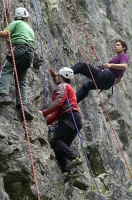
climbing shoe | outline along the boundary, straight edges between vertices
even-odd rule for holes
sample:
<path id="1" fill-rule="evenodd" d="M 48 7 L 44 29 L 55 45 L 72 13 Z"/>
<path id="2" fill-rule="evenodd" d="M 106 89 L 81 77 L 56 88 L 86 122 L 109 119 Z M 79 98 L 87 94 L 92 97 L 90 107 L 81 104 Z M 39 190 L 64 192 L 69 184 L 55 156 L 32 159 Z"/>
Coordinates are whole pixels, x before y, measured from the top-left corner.
<path id="1" fill-rule="evenodd" d="M 66 171 L 68 171 L 72 169 L 74 167 L 81 165 L 82 163 L 81 159 L 77 157 L 78 158 L 75 158 L 69 162 L 67 166 L 65 168 Z"/>
<path id="2" fill-rule="evenodd" d="M 28 106 L 24 104 L 23 107 L 25 115 L 25 118 L 28 120 L 32 120 L 33 118 L 33 116 L 31 110 L 27 107 Z M 17 107 L 20 113 L 20 116 L 23 120 L 23 116 L 21 107 L 17 105 L 16 107 Z M 20 108 L 19 109 L 19 107 L 20 107 Z"/>
<path id="3" fill-rule="evenodd" d="M 69 182 L 72 177 L 70 172 L 65 172 L 63 173 L 64 177 L 64 183 L 68 182 L 68 180 Z"/>
<path id="4" fill-rule="evenodd" d="M 54 81 L 55 79 L 55 78 L 57 75 L 56 71 L 55 73 L 52 69 L 50 69 L 50 73 Z"/>
<path id="5" fill-rule="evenodd" d="M 0 106 L 3 105 L 8 105 L 12 104 L 12 100 L 9 96 L 8 94 L 0 94 Z"/>

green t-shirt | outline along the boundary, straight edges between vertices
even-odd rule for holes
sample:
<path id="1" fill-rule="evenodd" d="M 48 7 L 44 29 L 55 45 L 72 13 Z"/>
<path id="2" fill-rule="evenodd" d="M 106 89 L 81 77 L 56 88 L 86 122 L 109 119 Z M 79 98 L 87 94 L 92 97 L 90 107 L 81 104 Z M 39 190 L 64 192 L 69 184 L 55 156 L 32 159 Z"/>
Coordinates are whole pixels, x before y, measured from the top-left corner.
<path id="1" fill-rule="evenodd" d="M 27 22 L 26 22 L 22 20 L 17 20 L 13 21 L 10 25 L 9 23 L 9 28 L 7 29 L 9 29 L 13 45 L 14 44 L 26 44 L 32 47 L 34 47 L 34 32 Z"/>

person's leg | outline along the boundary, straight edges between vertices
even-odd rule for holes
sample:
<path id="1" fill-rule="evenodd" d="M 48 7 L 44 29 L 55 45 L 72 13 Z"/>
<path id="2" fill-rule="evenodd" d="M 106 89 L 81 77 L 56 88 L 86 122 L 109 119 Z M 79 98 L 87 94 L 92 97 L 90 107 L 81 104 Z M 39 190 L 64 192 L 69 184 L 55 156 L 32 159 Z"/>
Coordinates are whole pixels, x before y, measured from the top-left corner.
<path id="1" fill-rule="evenodd" d="M 22 48 L 18 48 L 20 47 L 14 49 L 16 50 L 14 51 L 16 58 L 16 63 L 17 73 L 19 84 L 22 100 L 24 110 L 26 119 L 32 120 L 33 118 L 31 111 L 28 106 L 27 103 L 27 90 L 26 77 L 27 71 L 30 66 L 33 59 L 34 53 L 32 52 L 28 52 L 26 49 Z M 21 110 L 19 94 L 18 90 L 18 86 L 16 80 L 16 76 L 15 78 L 16 94 L 16 108 L 20 110 L 20 114 L 22 118 L 22 114 Z"/>
<path id="2" fill-rule="evenodd" d="M 69 147 L 73 141 L 76 136 L 76 127 L 77 129 L 77 126 L 79 131 L 82 127 L 82 119 L 78 112 L 73 112 L 73 116 L 71 113 L 67 113 L 63 114 L 62 120 L 65 122 L 61 121 L 55 131 L 55 133 L 54 137 L 50 142 L 51 146 L 54 150 L 58 156 L 58 161 L 64 173 L 64 171 L 70 171 L 64 167 L 68 166 L 68 160 L 76 160 L 77 157 L 78 159 L 78 155 L 72 151 L 71 150 Z M 70 127 L 67 124 L 67 122 L 73 123 L 74 127 L 75 126 L 74 130 Z M 76 122 L 76 125 L 74 125 L 74 122 Z M 74 115 L 74 119 L 73 121 L 73 117 Z M 75 165 L 75 162 L 74 163 Z M 78 165 L 78 162 L 77 163 Z"/>
<path id="3" fill-rule="evenodd" d="M 77 63 L 70 68 L 74 71 L 74 74 L 79 74 L 79 73 L 91 79 L 93 79 L 92 76 L 93 74 L 94 79 L 98 79 L 98 77 L 100 73 L 100 69 L 89 64 L 88 66 L 85 62 L 79 62 Z"/>
<path id="4" fill-rule="evenodd" d="M 75 74 L 79 74 L 79 73 L 91 79 L 93 79 L 93 77 L 96 82 L 100 79 L 101 75 L 101 73 L 100 69 L 89 64 L 88 66 L 87 64 L 83 62 L 79 62 L 77 63 L 73 66 L 70 68 L 73 69 L 74 73 Z M 84 83 L 80 89 L 76 92 L 77 100 L 78 103 L 84 99 L 88 94 L 91 89 L 95 89 L 96 88 L 94 83 L 93 81 L 89 81 L 85 83 Z"/>
<path id="5" fill-rule="evenodd" d="M 9 91 L 10 81 L 12 77 L 13 73 L 13 66 L 10 62 L 9 63 L 6 59 L 1 67 L 2 68 L 0 82 L 0 94 L 5 93 L 5 94 L 9 94 Z"/>
<path id="6" fill-rule="evenodd" d="M 71 151 L 71 149 L 69 147 L 74 139 L 75 137 L 74 135 L 70 135 L 67 139 L 65 143 L 60 140 L 54 140 L 54 141 L 52 140 L 50 144 L 54 151 L 56 156 L 56 158 L 60 166 L 63 173 L 66 172 L 70 172 L 71 169 L 79 163 L 79 166 L 81 164 L 81 160 L 78 157 L 78 155 Z M 78 161 L 79 159 L 79 162 Z"/>
<path id="7" fill-rule="evenodd" d="M 114 83 L 115 79 L 114 80 L 112 76 L 111 75 L 111 74 L 104 70 L 105 71 L 100 72 L 97 80 L 95 80 L 95 82 L 92 80 L 89 81 L 83 84 L 81 88 L 76 92 L 77 100 L 78 103 L 84 99 L 88 94 L 90 90 L 96 90 L 97 88 L 102 90 L 106 90 L 110 88 Z M 96 82 L 96 86 L 95 84 Z"/>
<path id="8" fill-rule="evenodd" d="M 55 153 L 56 159 L 61 168 L 61 169 L 64 174 L 65 171 L 65 167 L 68 165 L 69 161 L 68 159 L 63 156 L 63 152 L 56 149 L 53 149 Z M 68 169 L 68 171 L 69 171 L 69 170 Z"/>
<path id="9" fill-rule="evenodd" d="M 72 122 L 74 125 L 74 134 L 71 134 L 67 139 L 65 143 L 68 145 L 66 146 L 70 146 L 75 138 L 79 130 L 80 131 L 81 129 L 83 124 L 82 123 L 82 118 L 78 112 L 74 112 L 72 113 L 73 114 L 69 113 L 65 116 L 64 117 L 64 122 L 68 124 L 68 121 Z M 65 171 L 69 171 L 74 167 L 82 164 L 80 157 L 77 154 L 76 158 L 74 158 L 70 159 L 69 163 L 65 166 Z M 65 155 L 64 156 L 65 158 Z"/>
<path id="10" fill-rule="evenodd" d="M 26 49 L 18 46 L 15 46 L 14 49 L 14 53 L 16 65 L 17 73 L 20 89 L 21 94 L 22 98 L 23 104 L 26 104 L 27 102 L 27 91 L 26 80 L 27 68 L 28 70 L 26 55 Z M 15 75 L 15 79 L 16 95 L 16 106 L 20 104 L 20 102 L 18 90 L 18 86 L 16 81 L 16 77 Z"/>
<path id="11" fill-rule="evenodd" d="M 70 171 L 73 167 L 74 167 L 82 164 L 81 160 L 79 156 L 77 156 L 74 158 L 69 159 L 69 161 L 67 164 L 65 161 L 64 170 L 66 172 Z M 73 141 L 75 137 L 75 135 L 71 135 L 67 140 L 66 142 L 67 146 L 70 146 Z M 62 151 L 63 159 L 66 159 L 65 155 Z"/>
<path id="12" fill-rule="evenodd" d="M 27 104 L 27 89 L 26 78 L 27 70 L 20 69 L 22 68 L 18 65 L 17 66 L 17 73 L 19 84 L 21 95 L 23 104 Z M 18 90 L 18 86 L 16 80 L 16 76 L 15 79 L 16 93 L 16 106 L 20 104 L 20 100 Z"/>
<path id="13" fill-rule="evenodd" d="M 63 152 L 58 151 L 54 149 L 53 149 L 55 153 L 56 157 L 56 159 L 61 169 L 61 173 L 62 172 L 64 176 L 64 180 L 66 183 L 69 179 L 70 181 L 71 175 L 71 170 L 70 169 L 68 170 L 64 169 L 66 168 L 67 165 L 68 167 L 69 160 L 63 156 Z"/>
<path id="14" fill-rule="evenodd" d="M 91 80 L 83 84 L 81 88 L 76 92 L 77 101 L 78 103 L 84 99 L 88 94 L 90 90 L 92 90 L 96 89 L 94 82 Z"/>
<path id="15" fill-rule="evenodd" d="M 50 143 L 52 148 L 55 149 L 53 148 L 57 149 L 56 148 L 63 152 L 67 158 L 68 159 L 75 158 L 78 156 L 67 146 L 66 142 L 68 138 L 72 135 L 74 135 L 74 134 L 73 130 L 62 121 L 60 121 L 57 127 L 56 127 L 54 136 L 51 140 Z M 72 142 L 74 138 L 72 138 L 72 141 L 70 142 Z"/>
<path id="16" fill-rule="evenodd" d="M 1 72 L 0 77 L 0 105 L 10 105 L 12 102 L 11 98 L 9 96 L 9 91 L 10 81 L 13 74 L 13 66 L 10 62 L 9 63 L 6 59 L 0 68 L 0 74 Z"/>
<path id="17" fill-rule="evenodd" d="M 27 89 L 26 78 L 27 70 L 23 70 L 19 65 L 18 63 L 17 65 L 17 74 L 19 83 L 20 91 L 21 94 L 23 107 L 26 119 L 31 120 L 33 119 L 33 117 L 32 113 L 27 104 Z M 20 111 L 20 115 L 22 119 L 23 117 L 22 112 L 20 104 L 19 92 L 18 91 L 18 86 L 16 82 L 16 78 L 15 77 L 16 98 L 16 108 Z"/>

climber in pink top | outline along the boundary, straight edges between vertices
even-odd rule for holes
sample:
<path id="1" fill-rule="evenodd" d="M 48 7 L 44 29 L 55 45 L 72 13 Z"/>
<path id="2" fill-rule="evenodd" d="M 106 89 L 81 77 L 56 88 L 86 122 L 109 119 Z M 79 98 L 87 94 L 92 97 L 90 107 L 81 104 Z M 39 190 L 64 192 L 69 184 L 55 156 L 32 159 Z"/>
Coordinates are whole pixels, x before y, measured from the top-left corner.
<path id="1" fill-rule="evenodd" d="M 95 84 L 93 80 L 93 77 L 96 83 L 98 89 L 104 90 L 108 90 L 110 88 L 114 85 L 118 83 L 119 83 L 127 68 L 128 67 L 129 59 L 126 53 L 127 49 L 127 45 L 126 42 L 120 39 L 119 39 L 115 41 L 115 46 L 114 48 L 117 55 L 117 56 L 111 59 L 108 63 L 102 64 L 102 66 L 96 67 L 93 66 L 89 64 L 87 66 L 87 64 L 83 62 L 79 62 L 72 66 L 71 68 L 74 72 L 74 74 L 82 74 L 92 80 L 88 80 L 90 81 L 84 83 L 80 89 L 78 90 L 76 94 L 77 98 L 77 102 L 79 102 L 83 100 L 88 94 L 90 90 L 95 90 L 96 88 Z"/>

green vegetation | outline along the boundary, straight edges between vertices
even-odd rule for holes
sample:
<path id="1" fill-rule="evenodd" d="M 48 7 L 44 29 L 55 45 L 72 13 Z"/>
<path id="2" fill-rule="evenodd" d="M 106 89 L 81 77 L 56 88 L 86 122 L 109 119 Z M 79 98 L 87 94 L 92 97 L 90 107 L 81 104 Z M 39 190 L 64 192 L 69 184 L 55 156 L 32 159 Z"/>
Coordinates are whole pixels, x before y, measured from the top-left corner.
<path id="1" fill-rule="evenodd" d="M 88 155 L 92 154 L 91 153 L 89 148 L 87 147 L 89 146 L 86 146 L 84 147 L 87 154 Z"/>
<path id="2" fill-rule="evenodd" d="M 131 193 L 132 193 L 132 187 L 131 187 L 126 190 Z"/>
<path id="3" fill-rule="evenodd" d="M 98 172 L 94 172 L 94 175 L 97 176 L 100 174 Z"/>
<path id="4" fill-rule="evenodd" d="M 108 18 L 106 18 L 106 23 L 109 27 L 110 25 L 110 19 Z"/>
<path id="5" fill-rule="evenodd" d="M 95 183 L 92 183 L 92 187 L 93 191 L 97 192 L 97 189 Z"/>
<path id="6" fill-rule="evenodd" d="M 105 194 L 108 192 L 109 188 L 106 186 L 104 186 L 103 190 L 102 188 L 102 193 Z"/>
<path id="7" fill-rule="evenodd" d="M 127 3 L 130 3 L 131 0 L 126 0 Z"/>
<path id="8" fill-rule="evenodd" d="M 69 64 L 71 65 L 69 66 L 71 66 L 75 65 L 74 64 L 71 60 Z"/>
<path id="9" fill-rule="evenodd" d="M 45 12 L 48 17 L 50 16 L 50 12 L 48 8 L 45 8 Z"/>

